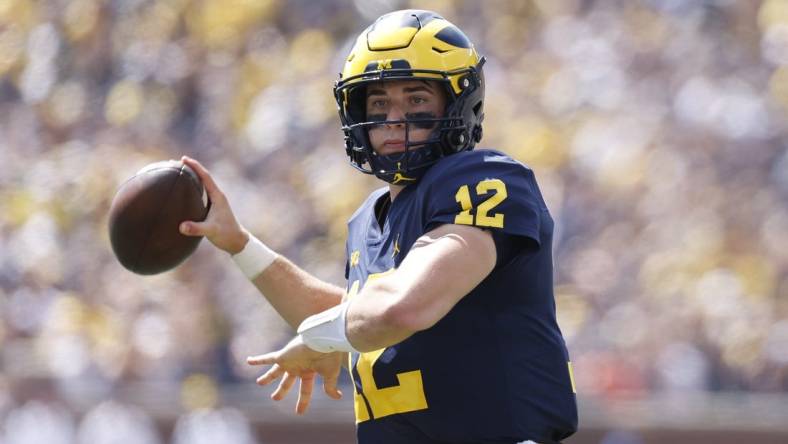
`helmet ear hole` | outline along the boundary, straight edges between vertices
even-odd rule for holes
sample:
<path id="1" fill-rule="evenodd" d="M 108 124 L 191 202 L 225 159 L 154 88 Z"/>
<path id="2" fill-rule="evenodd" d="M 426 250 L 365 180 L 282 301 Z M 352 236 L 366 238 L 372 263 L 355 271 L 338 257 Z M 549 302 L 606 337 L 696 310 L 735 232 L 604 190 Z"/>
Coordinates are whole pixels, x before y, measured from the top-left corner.
<path id="1" fill-rule="evenodd" d="M 450 147 L 451 153 L 444 153 L 449 154 L 460 151 L 464 150 L 467 145 L 469 141 L 469 137 L 467 131 L 458 129 L 447 131 L 447 133 L 444 136 L 444 145 Z"/>
<path id="2" fill-rule="evenodd" d="M 472 82 L 471 83 L 470 75 L 466 74 L 467 75 L 464 75 L 458 79 L 458 85 L 461 90 L 465 90 L 470 87 Z"/>

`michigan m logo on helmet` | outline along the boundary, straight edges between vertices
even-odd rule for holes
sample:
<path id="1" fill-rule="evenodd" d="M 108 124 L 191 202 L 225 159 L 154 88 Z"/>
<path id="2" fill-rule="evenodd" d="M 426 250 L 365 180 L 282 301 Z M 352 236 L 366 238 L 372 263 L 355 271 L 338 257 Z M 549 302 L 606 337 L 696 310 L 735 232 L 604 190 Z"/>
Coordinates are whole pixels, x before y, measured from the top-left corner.
<path id="1" fill-rule="evenodd" d="M 334 91 L 346 144 L 346 151 L 352 165 L 364 173 L 372 174 L 389 183 L 411 183 L 417 181 L 429 167 L 442 157 L 473 148 L 482 136 L 484 85 L 482 69 L 485 59 L 477 53 L 472 43 L 460 29 L 434 12 L 419 10 L 400 10 L 383 15 L 359 35 L 334 86 Z M 445 90 L 447 99 L 445 111 L 441 117 L 379 122 L 368 119 L 366 113 L 366 89 L 369 84 L 391 80 L 422 80 L 435 82 Z M 372 148 L 368 134 L 370 128 L 383 124 L 400 124 L 417 128 L 434 127 L 430 138 L 416 142 L 406 140 L 406 150 L 402 153 L 379 155 Z"/>

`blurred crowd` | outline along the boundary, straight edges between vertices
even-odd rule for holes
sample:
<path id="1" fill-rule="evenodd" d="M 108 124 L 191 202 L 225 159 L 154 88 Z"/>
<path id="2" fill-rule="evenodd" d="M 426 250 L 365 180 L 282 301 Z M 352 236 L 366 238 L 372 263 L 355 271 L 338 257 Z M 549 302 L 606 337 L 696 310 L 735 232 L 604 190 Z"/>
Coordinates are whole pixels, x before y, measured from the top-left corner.
<path id="1" fill-rule="evenodd" d="M 202 426 L 241 434 L 227 442 L 253 442 L 239 412 L 222 410 L 216 391 L 226 385 L 252 381 L 257 371 L 244 365 L 245 356 L 272 350 L 294 334 L 226 257 L 204 241 L 194 256 L 175 270 L 149 278 L 125 271 L 113 257 L 108 240 L 107 211 L 118 185 L 148 163 L 189 154 L 206 164 L 228 196 L 241 222 L 268 244 L 319 277 L 344 286 L 344 243 L 346 218 L 379 182 L 352 169 L 347 162 L 331 87 L 357 34 L 381 13 L 408 7 L 436 10 L 464 30 L 488 60 L 485 136 L 480 146 L 500 149 L 533 167 L 557 224 L 555 249 L 558 316 L 572 355 L 579 396 L 645 397 L 658 392 L 717 391 L 788 392 L 788 54 L 788 1 L 654 0 L 405 1 L 401 0 L 0 0 L 0 414 L 0 443 L 40 442 L 101 442 L 101 416 L 120 417 L 119 426 L 144 432 L 152 427 L 147 413 L 112 402 L 89 407 L 78 425 L 56 400 L 79 398 L 72 387 L 88 387 L 108 395 L 124 384 L 150 382 L 180 386 L 183 414 L 172 442 L 196 442 Z M 43 433 L 32 416 L 49 418 L 58 439 L 26 434 Z"/>

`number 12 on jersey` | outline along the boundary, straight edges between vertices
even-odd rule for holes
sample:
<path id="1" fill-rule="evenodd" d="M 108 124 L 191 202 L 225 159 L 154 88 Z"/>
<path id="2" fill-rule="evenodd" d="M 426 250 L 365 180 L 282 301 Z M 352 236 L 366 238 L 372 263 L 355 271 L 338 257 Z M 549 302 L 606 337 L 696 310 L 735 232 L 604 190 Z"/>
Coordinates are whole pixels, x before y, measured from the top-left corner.
<path id="1" fill-rule="evenodd" d="M 426 400 L 421 371 L 416 369 L 395 374 L 398 384 L 387 387 L 380 387 L 374 377 L 374 365 L 386 349 L 380 349 L 370 352 L 360 353 L 355 368 L 359 377 L 363 391 L 354 390 L 354 408 L 356 415 L 356 422 L 359 423 L 374 418 L 379 418 L 395 414 L 427 409 L 428 405 Z M 352 299 L 358 293 L 360 286 L 360 281 L 355 281 L 348 292 L 348 299 Z M 393 268 L 385 272 L 370 274 L 366 280 L 370 282 L 394 271 Z M 351 355 L 348 362 L 350 370 L 354 368 Z"/>
<path id="2" fill-rule="evenodd" d="M 505 183 L 499 179 L 486 179 L 481 181 L 476 185 L 475 190 L 477 196 L 481 196 L 486 195 L 492 191 L 492 195 L 477 206 L 475 218 L 471 213 L 473 207 L 473 203 L 471 199 L 470 190 L 468 185 L 462 185 L 455 195 L 455 200 L 460 204 L 462 211 L 455 217 L 454 224 L 473 225 L 484 227 L 504 228 L 504 214 L 500 213 L 494 213 L 490 216 L 489 212 L 508 197 Z"/>

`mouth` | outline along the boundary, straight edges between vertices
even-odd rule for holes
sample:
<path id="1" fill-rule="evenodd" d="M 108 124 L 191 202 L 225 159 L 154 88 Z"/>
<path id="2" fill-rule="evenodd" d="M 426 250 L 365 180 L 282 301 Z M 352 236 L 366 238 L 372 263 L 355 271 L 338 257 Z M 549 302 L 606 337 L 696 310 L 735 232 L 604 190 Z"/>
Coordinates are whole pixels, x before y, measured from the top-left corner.
<path id="1" fill-rule="evenodd" d="M 401 139 L 390 139 L 385 141 L 382 148 L 383 154 L 390 154 L 405 151 L 407 147 L 405 141 Z"/>

